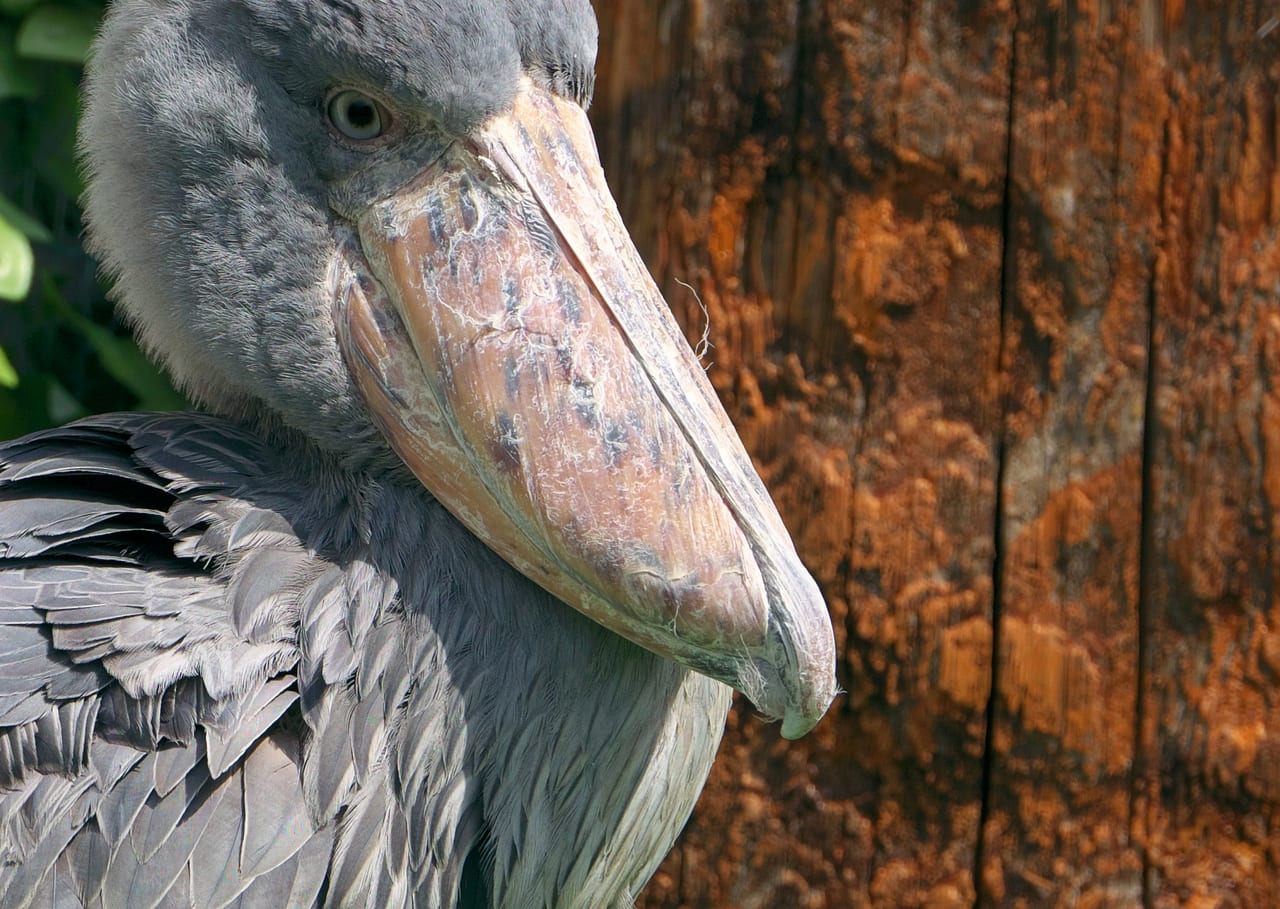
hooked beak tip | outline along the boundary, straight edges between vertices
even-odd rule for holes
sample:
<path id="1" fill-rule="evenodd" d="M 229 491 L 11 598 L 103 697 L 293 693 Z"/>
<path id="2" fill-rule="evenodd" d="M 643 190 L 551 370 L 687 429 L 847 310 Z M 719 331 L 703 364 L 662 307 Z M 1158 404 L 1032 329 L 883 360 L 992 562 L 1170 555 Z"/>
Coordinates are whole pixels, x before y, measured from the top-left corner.
<path id="1" fill-rule="evenodd" d="M 762 712 L 782 721 L 781 734 L 788 739 L 797 739 L 808 733 L 821 719 L 839 691 L 836 681 L 834 633 L 824 599 L 814 579 L 803 568 L 793 550 L 780 540 L 773 553 L 787 553 L 790 559 L 765 558 L 762 564 L 771 594 L 768 640 L 764 653 L 754 661 L 754 672 L 761 696 L 751 698 Z"/>
<path id="2" fill-rule="evenodd" d="M 834 672 L 829 669 L 821 671 L 818 678 L 802 672 L 793 672 L 783 676 L 773 666 L 762 667 L 757 664 L 765 691 L 776 695 L 757 698 L 747 695 L 765 715 L 781 719 L 781 735 L 788 740 L 799 739 L 812 730 L 823 717 L 838 691 L 834 683 Z"/>
<path id="3" fill-rule="evenodd" d="M 788 710 L 783 719 L 781 729 L 781 735 L 788 740 L 795 740 L 804 736 L 816 725 L 822 714 L 814 717 L 803 712 Z"/>

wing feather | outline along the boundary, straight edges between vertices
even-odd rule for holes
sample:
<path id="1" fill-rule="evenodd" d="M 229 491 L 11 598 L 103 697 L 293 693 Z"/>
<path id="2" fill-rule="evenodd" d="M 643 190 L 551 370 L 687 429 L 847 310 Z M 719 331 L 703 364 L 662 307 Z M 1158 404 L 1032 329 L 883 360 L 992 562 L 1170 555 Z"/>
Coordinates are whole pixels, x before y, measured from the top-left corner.
<path id="1" fill-rule="evenodd" d="M 344 813 L 341 826 L 341 834 L 334 856 L 329 886 L 328 899 L 338 906 L 353 907 L 385 905 L 376 902 L 376 890 L 384 871 L 379 847 L 388 813 L 387 792 L 377 787 L 369 787 L 357 794 Z"/>
<path id="2" fill-rule="evenodd" d="M 229 905 L 237 909 L 262 909 L 266 907 L 297 907 L 301 909 L 316 907 L 320 892 L 326 881 L 326 871 L 333 851 L 334 829 L 330 826 L 317 831 L 290 859 L 264 875 L 257 877 L 238 899 Z"/>
<path id="3" fill-rule="evenodd" d="M 67 815 L 56 818 L 42 829 L 36 847 L 15 866 L 8 869 L 0 883 L 0 904 L 13 909 L 28 909 L 41 895 L 40 886 L 56 862 L 66 849 L 77 829 L 71 816 Z"/>
<path id="4" fill-rule="evenodd" d="M 64 855 L 71 873 L 73 884 L 81 905 L 88 906 L 100 901 L 99 896 L 106 873 L 111 852 L 110 845 L 101 832 L 95 818 L 81 827 L 67 847 Z"/>
<path id="5" fill-rule="evenodd" d="M 205 747 L 203 742 L 197 738 L 189 747 L 161 749 L 155 752 L 152 764 L 153 781 L 152 786 L 155 793 L 163 799 L 181 784 L 187 784 L 192 771 L 203 762 L 205 755 Z"/>
<path id="6" fill-rule="evenodd" d="M 214 777 L 220 776 L 244 755 L 247 749 L 262 737 L 298 699 L 296 680 L 292 675 L 284 675 L 264 682 L 243 696 L 221 702 L 217 713 L 204 721 L 205 738 L 208 748 L 208 761 Z"/>
<path id="7" fill-rule="evenodd" d="M 465 741 L 433 634 L 407 635 L 397 580 L 370 559 L 369 505 L 337 484 L 312 482 L 242 429 L 218 417 L 132 414 L 98 418 L 0 445 L 0 866 L 0 905 L 7 907 L 315 907 L 321 899 L 332 905 L 447 907 L 456 889 L 460 860 L 480 836 L 479 799 L 463 773 Z M 399 730 L 410 712 L 415 726 L 408 742 Z M 391 512 L 380 519 L 392 524 L 406 516 Z"/>
<path id="8" fill-rule="evenodd" d="M 244 889 L 247 883 L 241 873 L 236 859 L 243 839 L 245 821 L 240 780 L 226 780 L 227 792 L 212 812 L 209 822 L 201 834 L 187 864 L 189 883 L 189 901 L 186 905 L 195 909 L 211 909 L 234 900 Z"/>
<path id="9" fill-rule="evenodd" d="M 128 906 L 149 909 L 156 906 L 179 878 L 214 812 L 227 793 L 226 777 L 221 781 L 209 781 L 198 792 L 190 793 L 181 787 L 162 800 L 181 807 L 180 820 L 154 850 L 144 855 L 139 848 L 140 842 L 146 849 L 146 837 L 125 836 L 112 856 L 103 885 L 103 892 L 109 895 L 106 902 L 114 902 L 113 897 L 127 895 Z M 153 801 L 139 817 L 145 817 L 163 808 Z M 144 820 L 145 830 L 151 826 Z"/>
<path id="10" fill-rule="evenodd" d="M 114 855 L 154 789 L 154 754 L 148 754 L 135 764 L 105 792 L 97 807 L 96 820 Z"/>
<path id="11" fill-rule="evenodd" d="M 140 812 L 131 827 L 128 843 L 141 864 L 149 863 L 155 855 L 173 836 L 175 830 L 211 778 L 206 767 L 201 763 L 194 763 L 179 785 L 171 787 L 166 794 L 161 794 L 156 786 L 147 798 L 144 811 Z M 192 749 L 170 749 L 178 751 L 189 751 Z"/>

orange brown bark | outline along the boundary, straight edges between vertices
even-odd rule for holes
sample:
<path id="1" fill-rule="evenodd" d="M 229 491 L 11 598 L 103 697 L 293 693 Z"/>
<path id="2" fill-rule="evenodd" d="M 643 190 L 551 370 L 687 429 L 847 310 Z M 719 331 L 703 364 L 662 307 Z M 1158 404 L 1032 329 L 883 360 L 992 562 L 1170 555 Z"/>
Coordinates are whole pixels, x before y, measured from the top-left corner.
<path id="1" fill-rule="evenodd" d="M 1280 35 L 1269 3 L 947 2 L 601 0 L 601 79 L 593 113 L 606 169 L 640 248 L 694 343 L 708 332 L 710 373 L 832 608 L 846 694 L 809 739 L 787 744 L 740 707 L 694 820 L 641 901 L 644 907 L 1077 906 L 1280 906 L 1280 378 Z"/>

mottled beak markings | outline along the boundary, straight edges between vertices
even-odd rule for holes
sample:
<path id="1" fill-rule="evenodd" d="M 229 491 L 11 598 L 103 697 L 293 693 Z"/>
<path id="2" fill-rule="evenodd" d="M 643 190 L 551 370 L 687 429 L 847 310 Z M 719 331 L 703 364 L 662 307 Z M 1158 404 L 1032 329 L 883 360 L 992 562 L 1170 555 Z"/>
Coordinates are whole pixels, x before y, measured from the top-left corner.
<path id="1" fill-rule="evenodd" d="M 742 689 L 766 714 L 782 718 L 784 735 L 800 736 L 816 723 L 834 695 L 834 641 L 825 606 L 702 370 L 629 239 L 603 178 L 587 119 L 581 108 L 526 82 L 511 111 L 457 143 L 396 194 L 367 208 L 354 228 L 359 240 L 342 251 L 337 312 L 341 344 L 362 393 L 394 449 L 424 485 L 471 530 L 523 573 L 584 614 L 638 644 Z"/>

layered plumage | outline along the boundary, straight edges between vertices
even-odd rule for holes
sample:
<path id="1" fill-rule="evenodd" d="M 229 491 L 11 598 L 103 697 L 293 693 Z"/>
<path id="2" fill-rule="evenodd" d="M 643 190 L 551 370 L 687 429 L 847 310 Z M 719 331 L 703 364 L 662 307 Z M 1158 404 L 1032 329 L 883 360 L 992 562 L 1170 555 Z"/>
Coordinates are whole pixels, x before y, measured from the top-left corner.
<path id="1" fill-rule="evenodd" d="M 104 417 L 11 443 L 0 452 L 0 524 L 5 556 L 0 578 L 0 906 L 29 906 L 400 906 L 599 906 L 625 900 L 648 876 L 692 806 L 722 728 L 729 689 L 638 648 L 575 614 L 512 570 L 413 484 L 337 471 L 311 450 L 264 439 L 218 417 L 177 414 Z"/>

